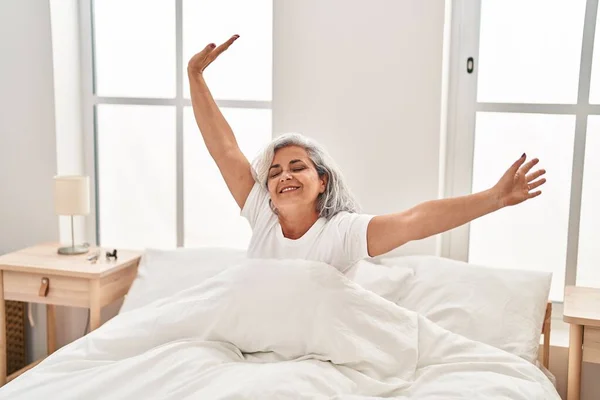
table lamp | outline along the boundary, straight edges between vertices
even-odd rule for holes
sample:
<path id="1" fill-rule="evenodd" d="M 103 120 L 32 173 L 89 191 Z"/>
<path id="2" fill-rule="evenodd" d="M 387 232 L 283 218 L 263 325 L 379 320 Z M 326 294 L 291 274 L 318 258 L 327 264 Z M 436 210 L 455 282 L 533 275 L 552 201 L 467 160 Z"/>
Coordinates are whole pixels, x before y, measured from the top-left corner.
<path id="1" fill-rule="evenodd" d="M 75 245 L 73 219 L 75 215 L 86 216 L 90 211 L 89 176 L 71 176 L 58 176 L 54 177 L 55 213 L 58 215 L 66 215 L 71 217 L 71 246 L 61 247 L 57 250 L 59 254 L 68 255 L 74 255 L 88 253 L 88 246 L 82 245 Z"/>

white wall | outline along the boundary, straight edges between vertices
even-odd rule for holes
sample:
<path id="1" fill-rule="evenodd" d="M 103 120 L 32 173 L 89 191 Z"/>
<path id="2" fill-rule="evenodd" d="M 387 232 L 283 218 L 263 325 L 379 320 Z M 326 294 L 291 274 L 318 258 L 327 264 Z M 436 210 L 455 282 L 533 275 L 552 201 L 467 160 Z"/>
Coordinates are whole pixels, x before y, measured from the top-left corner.
<path id="1" fill-rule="evenodd" d="M 444 1 L 396 0 L 352 1 L 342 0 L 312 0 L 298 1 L 274 0 L 274 66 L 273 129 L 275 135 L 290 131 L 297 131 L 313 137 L 326 146 L 341 168 L 366 213 L 380 214 L 400 211 L 423 201 L 437 198 L 439 181 L 440 122 L 444 17 Z M 406 245 L 398 252 L 432 254 L 436 252 L 435 237 Z"/>
<path id="2" fill-rule="evenodd" d="M 48 2 L 38 0 L 0 1 L 0 199 L 0 254 L 45 241 L 56 241 L 58 237 L 57 219 L 53 211 L 53 177 L 56 172 L 56 149 L 50 17 Z M 33 330 L 28 351 L 30 360 L 45 355 L 45 307 L 34 306 L 34 316 L 37 327 Z"/>

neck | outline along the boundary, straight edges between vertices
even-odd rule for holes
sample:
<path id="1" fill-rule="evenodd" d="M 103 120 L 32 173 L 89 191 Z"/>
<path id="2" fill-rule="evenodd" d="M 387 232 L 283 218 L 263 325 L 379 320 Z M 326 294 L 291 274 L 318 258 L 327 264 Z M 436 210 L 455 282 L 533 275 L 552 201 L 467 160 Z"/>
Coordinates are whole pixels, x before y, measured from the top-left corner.
<path id="1" fill-rule="evenodd" d="M 279 221 L 281 226 L 284 237 L 295 240 L 303 236 L 314 224 L 319 218 L 319 214 L 315 209 L 303 210 L 301 211 L 296 209 L 291 212 L 290 211 L 280 210 L 278 212 Z"/>

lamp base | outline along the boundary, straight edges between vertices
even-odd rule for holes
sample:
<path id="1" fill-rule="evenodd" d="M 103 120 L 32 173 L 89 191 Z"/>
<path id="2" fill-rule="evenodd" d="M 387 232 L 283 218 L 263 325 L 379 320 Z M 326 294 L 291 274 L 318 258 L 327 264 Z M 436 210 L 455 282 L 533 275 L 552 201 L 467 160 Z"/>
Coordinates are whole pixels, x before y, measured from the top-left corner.
<path id="1" fill-rule="evenodd" d="M 57 252 L 62 255 L 75 255 L 84 254 L 88 252 L 90 247 L 81 245 L 74 245 L 76 246 L 72 246 L 60 247 Z"/>

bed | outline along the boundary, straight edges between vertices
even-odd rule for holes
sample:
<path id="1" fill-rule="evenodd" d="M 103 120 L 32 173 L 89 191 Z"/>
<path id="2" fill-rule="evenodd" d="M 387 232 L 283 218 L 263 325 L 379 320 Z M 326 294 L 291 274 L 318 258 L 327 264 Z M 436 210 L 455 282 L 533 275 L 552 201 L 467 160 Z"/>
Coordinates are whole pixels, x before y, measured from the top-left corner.
<path id="1" fill-rule="evenodd" d="M 55 352 L 41 363 L 0 389 L 0 399 L 79 399 L 83 398 L 238 399 L 321 398 L 334 399 L 383 398 L 418 399 L 461 398 L 560 399 L 547 372 L 551 308 L 547 301 L 550 278 L 547 274 L 486 269 L 435 257 L 402 257 L 360 262 L 344 274 L 323 263 L 301 260 L 247 260 L 241 250 L 211 249 L 148 250 L 144 256 L 136 278 L 119 314 L 95 331 Z M 539 343 L 543 334 L 542 366 L 537 364 Z"/>

